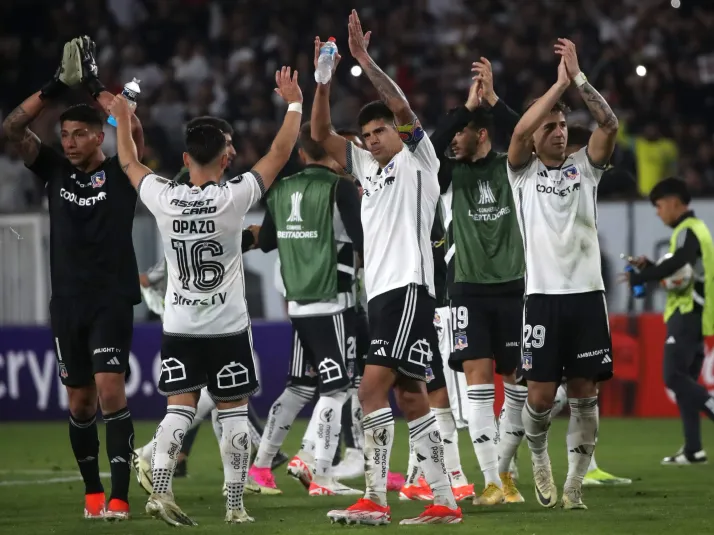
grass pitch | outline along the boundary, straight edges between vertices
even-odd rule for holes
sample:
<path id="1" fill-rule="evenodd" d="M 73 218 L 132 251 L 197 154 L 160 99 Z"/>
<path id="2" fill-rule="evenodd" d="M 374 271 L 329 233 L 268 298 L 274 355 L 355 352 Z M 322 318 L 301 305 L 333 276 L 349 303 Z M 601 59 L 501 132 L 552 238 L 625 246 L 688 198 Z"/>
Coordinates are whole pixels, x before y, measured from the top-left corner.
<path id="1" fill-rule="evenodd" d="M 130 499 L 133 517 L 129 522 L 112 524 L 82 519 L 83 489 L 69 445 L 66 423 L 2 424 L 0 446 L 0 533 L 9 535 L 94 533 L 99 534 L 156 535 L 184 529 L 198 534 L 234 532 L 267 535 L 289 534 L 324 535 L 356 530 L 378 530 L 382 533 L 413 531 L 425 533 L 434 530 L 457 533 L 552 535 L 639 534 L 714 534 L 714 469 L 711 465 L 692 467 L 663 467 L 659 464 L 662 457 L 673 453 L 681 444 L 681 424 L 675 420 L 608 419 L 601 422 L 597 459 L 603 469 L 634 480 L 630 487 L 587 487 L 583 496 L 589 511 L 545 510 L 535 503 L 528 452 L 524 444 L 521 450 L 519 487 L 527 503 L 478 509 L 467 502 L 461 503 L 466 517 L 463 524 L 452 526 L 398 526 L 399 519 L 418 515 L 424 504 L 415 502 L 399 502 L 397 494 L 391 493 L 392 525 L 384 527 L 347 527 L 330 524 L 325 515 L 328 510 L 348 506 L 354 501 L 352 497 L 309 497 L 300 485 L 285 475 L 284 468 L 277 471 L 277 481 L 284 494 L 276 497 L 246 495 L 246 507 L 257 523 L 250 525 L 228 526 L 223 523 L 224 505 L 221 494 L 222 470 L 216 443 L 207 424 L 201 432 L 189 461 L 190 478 L 175 480 L 174 489 L 178 504 L 200 525 L 194 528 L 172 528 L 147 516 L 144 510 L 146 496 L 134 481 Z M 568 419 L 555 420 L 550 436 L 550 450 L 556 482 L 561 490 L 566 472 L 565 432 Z M 470 480 L 483 484 L 467 431 L 460 434 L 462 463 Z M 407 428 L 400 422 L 391 462 L 393 470 L 405 471 L 407 462 Z M 297 422 L 290 433 L 283 450 L 291 454 L 297 451 L 306 422 Z M 136 422 L 137 445 L 147 441 L 155 429 L 155 422 Z M 708 421 L 702 421 L 704 446 L 714 444 L 714 426 Z M 363 479 L 344 482 L 363 489 Z M 106 457 L 103 451 L 102 471 L 109 472 Z M 99 430 L 103 441 L 104 429 Z"/>

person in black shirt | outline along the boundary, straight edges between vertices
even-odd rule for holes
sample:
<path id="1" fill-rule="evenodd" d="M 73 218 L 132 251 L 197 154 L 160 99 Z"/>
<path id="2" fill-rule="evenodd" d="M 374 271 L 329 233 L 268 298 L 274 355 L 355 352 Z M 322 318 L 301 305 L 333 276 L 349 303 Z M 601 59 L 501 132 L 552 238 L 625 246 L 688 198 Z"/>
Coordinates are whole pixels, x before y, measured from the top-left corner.
<path id="1" fill-rule="evenodd" d="M 56 347 L 60 378 L 68 393 L 70 416 L 69 432 L 71 445 L 85 484 L 85 518 L 129 519 L 128 493 L 133 436 L 133 426 L 125 394 L 125 388 L 133 326 L 133 306 L 140 301 L 138 277 L 132 238 L 136 193 L 122 171 L 116 156 L 107 157 L 102 150 L 104 119 L 98 110 L 88 105 L 73 106 L 60 115 L 62 154 L 42 142 L 28 127 L 46 105 L 69 88 L 56 77 L 41 90 L 31 95 L 4 120 L 3 127 L 10 141 L 16 143 L 26 166 L 44 182 L 49 203 L 50 225 L 50 263 L 52 294 L 50 305 L 51 324 Z M 101 106 L 113 99 L 97 79 L 92 42 L 85 37 L 78 46 L 82 57 L 82 82 Z M 112 491 L 107 506 L 99 472 L 99 439 L 95 420 L 99 403 L 106 426 L 106 446 L 111 468 Z M 138 120 L 133 118 L 134 139 L 143 150 L 143 138 Z"/>

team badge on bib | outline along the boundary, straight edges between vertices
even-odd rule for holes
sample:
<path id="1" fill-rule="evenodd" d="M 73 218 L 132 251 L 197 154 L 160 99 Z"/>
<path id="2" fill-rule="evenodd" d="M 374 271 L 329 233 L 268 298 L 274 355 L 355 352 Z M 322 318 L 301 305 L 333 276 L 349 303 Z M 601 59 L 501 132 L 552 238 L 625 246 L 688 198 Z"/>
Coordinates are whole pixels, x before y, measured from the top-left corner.
<path id="1" fill-rule="evenodd" d="M 94 174 L 90 177 L 91 184 L 93 188 L 98 188 L 102 187 L 106 180 L 105 171 L 102 170 Z"/>
<path id="2" fill-rule="evenodd" d="M 579 177 L 579 173 L 575 165 L 571 164 L 562 170 L 562 175 L 564 179 L 570 180 L 574 180 L 578 178 Z"/>
<path id="3" fill-rule="evenodd" d="M 522 355 L 522 366 L 523 370 L 527 371 L 532 369 L 532 353 L 528 352 L 524 352 Z"/>
<path id="4" fill-rule="evenodd" d="M 458 350 L 462 350 L 468 347 L 467 336 L 464 334 L 457 334 L 455 337 L 454 349 Z"/>
<path id="5" fill-rule="evenodd" d="M 427 383 L 431 382 L 434 378 L 434 374 L 432 368 L 428 365 L 425 370 L 425 375 L 426 381 Z"/>

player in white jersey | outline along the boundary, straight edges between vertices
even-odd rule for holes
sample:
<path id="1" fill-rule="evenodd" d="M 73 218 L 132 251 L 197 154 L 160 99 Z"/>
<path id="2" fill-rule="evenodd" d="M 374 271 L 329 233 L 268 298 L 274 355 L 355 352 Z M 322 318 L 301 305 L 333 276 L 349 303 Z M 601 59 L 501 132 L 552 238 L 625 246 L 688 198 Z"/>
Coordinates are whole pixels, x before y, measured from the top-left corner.
<path id="1" fill-rule="evenodd" d="M 523 421 L 532 457 L 537 501 L 544 507 L 554 507 L 558 499 L 547 449 L 547 436 L 556 389 L 562 377 L 566 378 L 571 415 L 567 438 L 569 472 L 564 485 L 562 506 L 566 509 L 583 509 L 582 485 L 594 448 L 598 425 L 596 382 L 611 378 L 613 371 L 611 343 L 602 276 L 597 231 L 597 186 L 614 149 L 619 122 L 605 100 L 589 83 L 579 67 L 574 43 L 566 39 L 559 39 L 554 50 L 560 57 L 557 82 L 525 112 L 514 131 L 508 151 L 508 174 L 514 195 L 526 255 L 526 294 L 521 364 L 528 383 L 528 398 L 523 411 Z M 574 81 L 598 125 L 585 148 L 567 156 L 567 137 L 566 108 L 559 100 Z"/>
<path id="2" fill-rule="evenodd" d="M 250 456 L 250 443 L 247 410 L 248 397 L 258 389 L 248 312 L 246 308 L 241 248 L 242 224 L 246 213 L 261 197 L 288 160 L 297 139 L 302 111 L 302 96 L 297 81 L 297 74 L 286 67 L 276 73 L 277 92 L 289 105 L 285 120 L 268 153 L 248 172 L 219 184 L 227 163 L 224 134 L 217 128 L 206 124 L 187 130 L 184 163 L 189 168 L 190 182 L 182 184 L 160 177 L 139 162 L 129 131 L 130 112 L 126 100 L 120 96 L 115 98 L 111 112 L 117 119 L 118 150 L 122 168 L 138 191 L 142 201 L 156 217 L 167 257 L 168 281 L 163 328 L 161 373 L 158 388 L 168 399 L 167 414 L 157 429 L 152 459 L 153 491 L 145 507 L 148 513 L 173 525 L 196 525 L 175 504 L 172 489 L 173 473 L 183 437 L 194 417 L 201 388 L 206 387 L 216 402 L 222 430 L 220 447 L 227 490 L 226 523 L 252 522 L 243 505 L 243 492 Z"/>
<path id="3" fill-rule="evenodd" d="M 408 420 L 410 435 L 426 480 L 433 492 L 435 503 L 417 518 L 401 521 L 406 524 L 462 522 L 462 513 L 456 504 L 444 466 L 442 441 L 436 420 L 430 409 L 425 387 L 426 369 L 438 349 L 430 346 L 434 331 L 433 321 L 435 308 L 433 263 L 430 235 L 439 194 L 437 175 L 439 163 L 431 143 L 398 86 L 376 65 L 367 52 L 370 33 L 363 34 L 357 13 L 353 9 L 349 23 L 349 49 L 381 96 L 381 101 L 370 103 L 361 110 L 358 119 L 368 151 L 359 149 L 334 132 L 330 125 L 329 84 L 318 84 L 312 112 L 312 137 L 321 143 L 327 153 L 359 181 L 364 190 L 361 213 L 364 236 L 365 285 L 368 298 L 368 314 L 371 343 L 359 392 L 363 413 L 365 471 L 367 486 L 365 496 L 348 509 L 329 511 L 328 518 L 340 523 L 388 524 L 392 518 L 386 499 L 387 475 L 394 436 L 394 421 L 389 402 L 389 390 L 394 388 L 397 402 Z M 317 37 L 315 46 L 322 46 Z"/>

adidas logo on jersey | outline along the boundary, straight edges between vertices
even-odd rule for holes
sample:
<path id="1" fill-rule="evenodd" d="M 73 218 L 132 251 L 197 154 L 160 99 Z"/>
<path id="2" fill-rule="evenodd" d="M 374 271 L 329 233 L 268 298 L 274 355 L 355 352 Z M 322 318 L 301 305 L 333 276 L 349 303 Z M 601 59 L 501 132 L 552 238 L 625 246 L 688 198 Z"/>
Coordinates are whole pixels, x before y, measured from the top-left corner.
<path id="1" fill-rule="evenodd" d="M 549 178 L 549 175 L 547 171 L 544 170 L 537 172 L 537 176 L 543 178 Z"/>
<path id="2" fill-rule="evenodd" d="M 375 354 L 379 356 L 386 357 L 387 357 L 387 355 L 384 347 L 383 347 L 378 350 L 377 350 Z"/>
<path id="3" fill-rule="evenodd" d="M 107 361 L 107 365 L 113 365 L 118 366 L 121 364 L 118 358 L 116 356 Z"/>
<path id="4" fill-rule="evenodd" d="M 603 359 L 601 363 L 604 364 L 612 363 L 612 360 L 608 353 L 606 354 Z"/>

